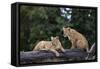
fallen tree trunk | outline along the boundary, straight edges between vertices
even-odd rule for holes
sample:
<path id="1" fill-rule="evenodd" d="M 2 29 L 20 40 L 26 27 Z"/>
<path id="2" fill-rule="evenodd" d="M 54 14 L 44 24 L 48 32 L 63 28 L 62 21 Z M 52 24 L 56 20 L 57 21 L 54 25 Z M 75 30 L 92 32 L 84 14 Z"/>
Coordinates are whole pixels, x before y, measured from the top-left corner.
<path id="1" fill-rule="evenodd" d="M 96 52 L 95 42 L 91 47 L 89 51 L 88 55 L 86 59 L 91 60 L 91 59 L 95 59 L 97 53 Z"/>
<path id="2" fill-rule="evenodd" d="M 32 51 L 24 52 L 20 52 L 20 61 L 22 64 L 25 63 L 37 63 L 41 62 L 39 63 L 44 62 L 56 62 L 63 61 L 67 60 L 65 61 L 78 60 L 85 60 L 85 58 L 90 54 L 86 52 L 78 49 L 65 49 L 67 50 L 63 53 L 64 52 L 60 52 L 59 51 L 60 55 L 59 57 L 56 57 L 54 53 L 49 51 Z M 95 48 L 94 50 L 95 45 L 92 45 L 91 50 L 90 48 L 91 53 L 95 50 Z"/>

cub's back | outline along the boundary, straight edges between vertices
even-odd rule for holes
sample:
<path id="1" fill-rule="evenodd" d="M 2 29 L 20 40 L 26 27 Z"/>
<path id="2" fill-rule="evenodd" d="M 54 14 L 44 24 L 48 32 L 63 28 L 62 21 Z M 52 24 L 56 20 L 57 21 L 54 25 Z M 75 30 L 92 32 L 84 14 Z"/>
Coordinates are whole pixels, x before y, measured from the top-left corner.
<path id="1" fill-rule="evenodd" d="M 34 50 L 41 50 L 48 49 L 52 46 L 51 41 L 41 41 L 35 46 Z"/>

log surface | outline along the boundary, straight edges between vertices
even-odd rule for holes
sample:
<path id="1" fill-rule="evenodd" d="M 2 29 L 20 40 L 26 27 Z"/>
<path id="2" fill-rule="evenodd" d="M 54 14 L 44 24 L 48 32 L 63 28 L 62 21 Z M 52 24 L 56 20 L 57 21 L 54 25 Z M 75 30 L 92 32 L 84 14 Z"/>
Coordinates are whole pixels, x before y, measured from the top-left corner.
<path id="1" fill-rule="evenodd" d="M 48 62 L 47 58 L 48 60 L 49 58 L 51 62 L 52 59 L 57 59 L 58 62 L 58 60 L 62 61 L 59 59 L 62 59 L 65 60 L 63 59 L 67 60 L 71 59 L 78 60 L 76 59 L 81 60 L 85 60 L 86 56 L 88 59 L 94 56 L 90 55 L 92 56 L 90 57 L 89 53 L 86 52 L 79 49 L 64 49 L 67 50 L 63 53 L 64 52 L 60 52 L 59 51 L 60 55 L 59 57 L 56 57 L 54 53 L 49 51 L 32 51 L 24 52 L 20 52 L 20 62 L 23 63 L 28 63 L 32 62 L 31 63 L 33 62 L 46 61 Z M 95 43 L 91 46 L 90 53 L 90 54 L 94 53 L 95 49 Z M 88 58 L 88 56 L 89 56 L 89 57 Z M 53 60 L 53 61 L 54 61 L 55 60 Z"/>

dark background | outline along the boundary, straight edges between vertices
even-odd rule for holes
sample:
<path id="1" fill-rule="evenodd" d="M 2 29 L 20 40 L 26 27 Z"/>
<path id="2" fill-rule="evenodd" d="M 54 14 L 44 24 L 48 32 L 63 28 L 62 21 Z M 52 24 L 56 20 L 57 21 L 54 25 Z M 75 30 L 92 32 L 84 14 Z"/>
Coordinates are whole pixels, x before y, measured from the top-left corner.
<path id="1" fill-rule="evenodd" d="M 90 47 L 96 40 L 95 41 L 96 35 L 96 9 L 90 8 L 69 8 L 65 7 L 67 8 L 59 7 L 49 7 L 33 6 L 26 6 L 22 5 L 21 7 L 20 5 L 20 51 L 28 51 L 33 50 L 34 47 L 39 41 L 44 40 L 50 41 L 50 37 L 53 36 L 59 36 L 61 42 L 64 48 L 70 48 L 71 46 L 71 42 L 67 39 L 69 38 L 64 38 L 63 35 L 62 31 L 62 27 L 70 27 L 75 29 L 85 36 L 87 39 Z"/>

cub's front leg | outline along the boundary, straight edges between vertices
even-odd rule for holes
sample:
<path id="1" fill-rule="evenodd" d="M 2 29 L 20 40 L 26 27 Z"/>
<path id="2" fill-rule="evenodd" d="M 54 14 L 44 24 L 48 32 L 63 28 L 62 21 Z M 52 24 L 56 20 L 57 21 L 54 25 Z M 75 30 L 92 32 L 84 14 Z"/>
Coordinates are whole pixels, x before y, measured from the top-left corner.
<path id="1" fill-rule="evenodd" d="M 65 50 L 62 46 L 61 48 L 61 51 L 64 52 L 65 52 Z"/>
<path id="2" fill-rule="evenodd" d="M 74 49 L 75 47 L 75 41 L 72 40 L 71 42 L 72 44 L 71 49 Z"/>
<path id="3" fill-rule="evenodd" d="M 54 49 L 50 49 L 50 51 L 52 51 L 57 57 L 61 55 Z"/>

